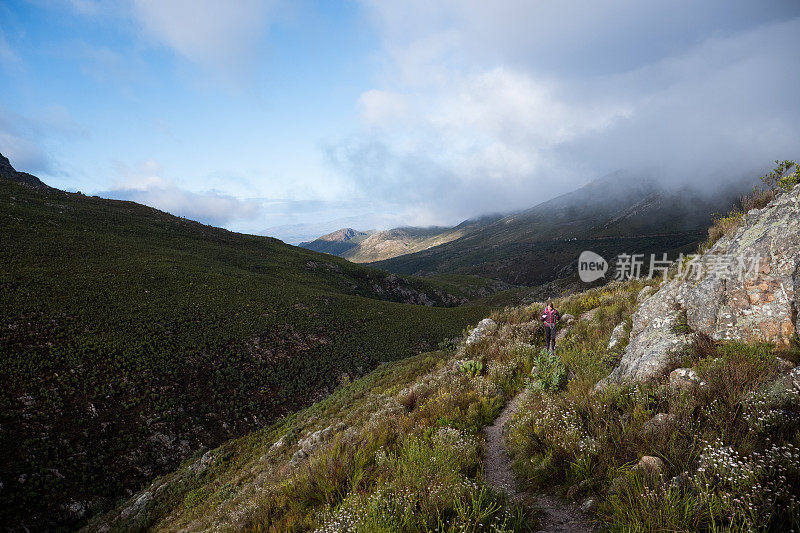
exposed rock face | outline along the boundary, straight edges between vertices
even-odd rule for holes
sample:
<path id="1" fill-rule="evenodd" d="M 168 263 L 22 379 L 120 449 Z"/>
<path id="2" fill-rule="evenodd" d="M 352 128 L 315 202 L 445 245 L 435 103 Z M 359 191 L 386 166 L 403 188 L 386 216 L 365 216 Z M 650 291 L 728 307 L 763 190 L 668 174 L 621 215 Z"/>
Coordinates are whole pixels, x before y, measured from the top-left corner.
<path id="1" fill-rule="evenodd" d="M 622 322 L 616 326 L 612 332 L 609 343 L 607 349 L 610 351 L 617 349 L 622 343 L 625 337 L 625 322 Z"/>
<path id="2" fill-rule="evenodd" d="M 662 378 L 674 360 L 674 356 L 692 339 L 688 329 L 706 334 L 715 340 L 736 340 L 744 342 L 773 342 L 780 345 L 788 344 L 792 335 L 798 330 L 798 297 L 800 290 L 800 185 L 780 194 L 765 209 L 748 211 L 741 227 L 731 236 L 723 237 L 706 253 L 683 265 L 683 273 L 666 283 L 654 294 L 644 299 L 634 315 L 630 340 L 619 366 L 598 386 L 630 380 L 649 380 Z M 684 312 L 688 328 L 682 327 Z"/>
<path id="3" fill-rule="evenodd" d="M 340 421 L 339 423 L 331 425 L 323 429 L 311 433 L 304 438 L 298 441 L 299 448 L 291 458 L 290 464 L 294 465 L 313 454 L 319 448 L 330 440 L 334 434 L 341 432 L 347 426 Z"/>
<path id="4" fill-rule="evenodd" d="M 695 370 L 688 368 L 679 368 L 672 371 L 669 376 L 669 385 L 674 388 L 691 391 L 698 387 L 701 387 L 706 384 L 700 378 Z"/>
<path id="5" fill-rule="evenodd" d="M 29 187 L 41 189 L 49 189 L 50 187 L 45 184 L 38 178 L 30 174 L 24 172 L 20 172 L 14 169 L 9 160 L 0 153 L 0 178 L 6 179 L 20 183 Z"/>
<path id="6" fill-rule="evenodd" d="M 649 285 L 641 289 L 637 296 L 637 303 L 640 303 L 647 299 L 652 293 L 653 291 L 653 287 Z"/>
<path id="7" fill-rule="evenodd" d="M 496 330 L 497 326 L 496 322 L 488 317 L 479 322 L 477 326 L 471 331 L 465 342 L 467 346 L 474 344 L 492 333 Z"/>

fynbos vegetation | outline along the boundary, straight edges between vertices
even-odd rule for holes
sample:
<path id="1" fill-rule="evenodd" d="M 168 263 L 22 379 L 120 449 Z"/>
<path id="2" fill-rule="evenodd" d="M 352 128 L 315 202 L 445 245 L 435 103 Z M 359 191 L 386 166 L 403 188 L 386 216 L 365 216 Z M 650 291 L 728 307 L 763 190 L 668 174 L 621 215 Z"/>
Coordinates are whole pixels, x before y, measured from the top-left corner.
<path id="1" fill-rule="evenodd" d="M 487 312 L 481 308 L 408 305 L 402 301 L 449 304 L 449 291 L 428 281 L 410 280 L 283 244 L 275 239 L 237 234 L 175 217 L 140 205 L 28 187 L 0 179 L 0 257 L 0 422 L 0 445 L 5 452 L 0 473 L 0 523 L 15 524 L 75 523 L 114 504 L 115 499 L 170 470 L 195 450 L 247 433 L 324 396 L 342 382 L 366 373 L 380 363 L 419 353 L 454 335 Z"/>

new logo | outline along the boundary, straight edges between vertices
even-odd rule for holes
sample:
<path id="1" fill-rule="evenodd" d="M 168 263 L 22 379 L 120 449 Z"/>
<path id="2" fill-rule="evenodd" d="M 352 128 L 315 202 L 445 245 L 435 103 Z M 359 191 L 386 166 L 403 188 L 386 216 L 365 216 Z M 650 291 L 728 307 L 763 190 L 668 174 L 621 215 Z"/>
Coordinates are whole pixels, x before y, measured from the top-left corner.
<path id="1" fill-rule="evenodd" d="M 581 281 L 588 283 L 592 282 L 603 277 L 608 269 L 608 264 L 604 258 L 597 254 L 591 251 L 583 251 L 580 255 L 578 261 L 578 271 Z"/>

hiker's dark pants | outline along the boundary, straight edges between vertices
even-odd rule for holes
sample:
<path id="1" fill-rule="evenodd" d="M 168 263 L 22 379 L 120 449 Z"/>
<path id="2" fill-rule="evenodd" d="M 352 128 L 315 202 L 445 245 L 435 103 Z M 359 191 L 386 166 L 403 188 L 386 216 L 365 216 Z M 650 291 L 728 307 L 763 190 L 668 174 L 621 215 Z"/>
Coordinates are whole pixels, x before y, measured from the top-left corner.
<path id="1" fill-rule="evenodd" d="M 548 351 L 555 352 L 555 343 L 556 337 L 555 326 L 549 326 L 545 325 L 546 344 L 546 348 Z"/>

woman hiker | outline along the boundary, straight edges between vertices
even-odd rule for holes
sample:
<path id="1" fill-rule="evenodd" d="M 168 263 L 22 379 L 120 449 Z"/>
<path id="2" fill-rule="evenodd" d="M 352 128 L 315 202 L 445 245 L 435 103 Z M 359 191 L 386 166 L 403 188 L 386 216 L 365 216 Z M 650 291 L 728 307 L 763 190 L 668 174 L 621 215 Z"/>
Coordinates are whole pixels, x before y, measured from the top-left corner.
<path id="1" fill-rule="evenodd" d="M 542 314 L 541 319 L 545 326 L 546 344 L 546 348 L 551 354 L 555 355 L 556 323 L 560 318 L 560 314 L 553 307 L 552 302 L 548 302 Z"/>

